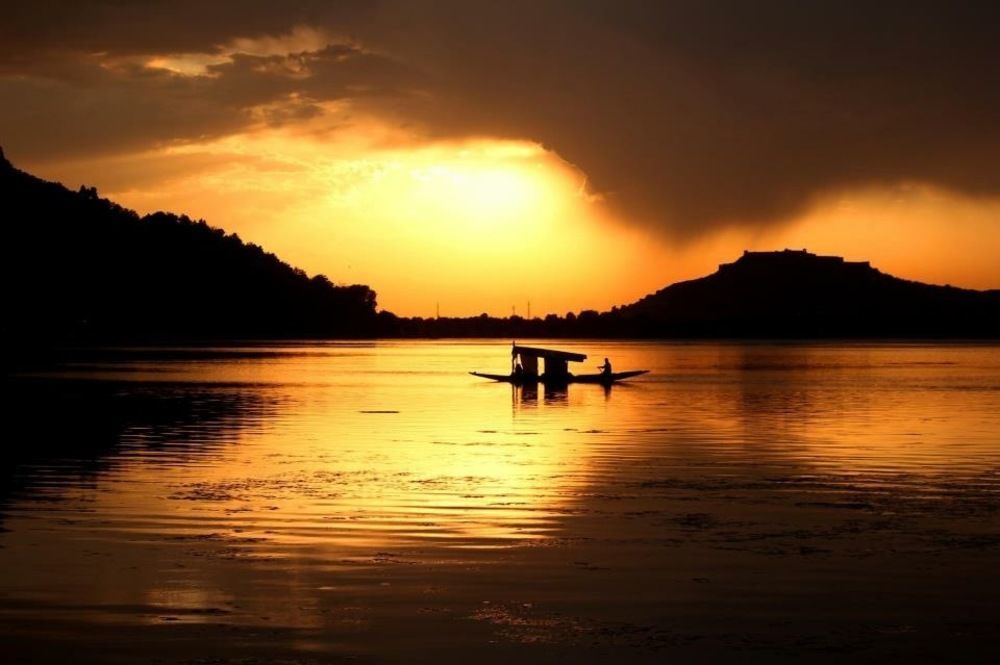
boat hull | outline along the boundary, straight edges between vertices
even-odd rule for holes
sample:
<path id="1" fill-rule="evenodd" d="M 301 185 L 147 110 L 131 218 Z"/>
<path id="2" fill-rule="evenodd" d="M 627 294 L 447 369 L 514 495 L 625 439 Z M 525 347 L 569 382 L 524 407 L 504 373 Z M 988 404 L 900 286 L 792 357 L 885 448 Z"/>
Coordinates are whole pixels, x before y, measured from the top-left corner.
<path id="1" fill-rule="evenodd" d="M 634 371 L 615 372 L 608 374 L 601 373 L 597 374 L 573 375 L 569 378 L 571 383 L 593 383 L 608 384 L 639 376 L 648 373 L 649 370 L 632 370 Z"/>
<path id="2" fill-rule="evenodd" d="M 484 373 L 478 372 L 470 372 L 471 375 L 490 380 L 518 385 L 541 383 L 549 385 L 562 385 L 570 383 L 593 383 L 607 385 L 648 373 L 648 370 L 635 370 L 633 371 L 618 372 L 607 374 L 603 373 L 579 375 L 572 375 L 557 377 L 548 377 L 544 375 L 536 377 L 530 377 Z"/>
<path id="3" fill-rule="evenodd" d="M 518 385 L 528 382 L 521 377 L 515 377 L 511 375 L 504 375 L 483 373 L 472 371 L 470 374 L 474 376 L 494 381 L 512 383 Z"/>

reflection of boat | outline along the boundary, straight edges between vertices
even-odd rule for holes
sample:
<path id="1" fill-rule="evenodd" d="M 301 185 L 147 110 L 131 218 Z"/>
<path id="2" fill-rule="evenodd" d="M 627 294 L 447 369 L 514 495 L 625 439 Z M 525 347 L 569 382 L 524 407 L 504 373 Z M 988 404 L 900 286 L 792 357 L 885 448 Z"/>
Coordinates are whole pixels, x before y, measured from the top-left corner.
<path id="1" fill-rule="evenodd" d="M 583 362 L 588 357 L 583 354 L 533 347 L 519 346 L 514 342 L 511 353 L 512 372 L 506 375 L 475 372 L 469 372 L 475 376 L 495 381 L 523 385 L 535 384 L 539 382 L 549 385 L 562 385 L 570 383 L 593 383 L 607 385 L 626 379 L 646 374 L 649 370 L 637 370 L 621 372 L 609 372 L 575 375 L 568 371 L 568 362 Z M 538 370 L 538 361 L 540 357 L 544 362 L 544 372 L 540 374 Z"/>

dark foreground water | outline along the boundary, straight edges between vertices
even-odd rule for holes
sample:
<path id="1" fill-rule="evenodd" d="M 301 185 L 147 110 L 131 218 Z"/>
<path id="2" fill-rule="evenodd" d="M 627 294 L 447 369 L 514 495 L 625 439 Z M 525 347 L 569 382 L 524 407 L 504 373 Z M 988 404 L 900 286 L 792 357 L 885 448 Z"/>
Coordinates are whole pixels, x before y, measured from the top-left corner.
<path id="1" fill-rule="evenodd" d="M 968 345 L 814 345 L 552 342 L 591 355 L 588 372 L 609 355 L 617 369 L 651 368 L 652 374 L 609 390 L 577 384 L 562 392 L 523 391 L 469 377 L 466 370 L 506 371 L 510 342 L 347 343 L 187 349 L 120 349 L 73 354 L 59 367 L 6 379 L 0 506 L 0 662 L 202 663 L 451 662 L 842 662 L 846 661 L 997 662 L 1000 644 L 1000 347 Z"/>

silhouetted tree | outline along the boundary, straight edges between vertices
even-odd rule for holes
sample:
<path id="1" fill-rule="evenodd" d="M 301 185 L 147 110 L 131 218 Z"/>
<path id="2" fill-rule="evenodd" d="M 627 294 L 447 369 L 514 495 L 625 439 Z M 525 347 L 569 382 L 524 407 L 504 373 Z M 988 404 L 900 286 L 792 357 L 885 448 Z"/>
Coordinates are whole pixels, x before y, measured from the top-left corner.
<path id="1" fill-rule="evenodd" d="M 376 294 L 364 285 L 339 286 L 320 274 L 311 278 L 256 245 L 244 243 L 238 236 L 210 227 L 205 221 L 158 211 L 144 217 L 98 196 L 96 188 L 84 186 L 76 193 L 16 170 L 5 161 L 0 162 L 0 196 L 2 201 L 6 252 L 3 263 L 6 291 L 3 331 L 7 338 L 77 340 L 143 337 L 162 339 L 225 337 L 247 338 L 372 336 L 376 334 Z"/>
<path id="2" fill-rule="evenodd" d="M 1 332 L 10 340 L 103 340 L 141 337 L 163 339 L 225 337 L 231 338 L 389 336 L 416 337 L 496 337 L 515 340 L 536 337 L 1000 337 L 1000 294 L 909 282 L 882 273 L 866 264 L 794 251 L 748 254 L 707 277 L 671 285 L 634 303 L 602 313 L 593 310 L 529 319 L 519 317 L 405 318 L 376 310 L 376 293 L 364 285 L 336 285 L 323 275 L 310 276 L 260 248 L 201 221 L 160 211 L 144 217 L 98 196 L 96 188 L 83 187 L 76 193 L 13 169 L 0 150 L 0 205 L 3 209 L 5 298 Z"/>

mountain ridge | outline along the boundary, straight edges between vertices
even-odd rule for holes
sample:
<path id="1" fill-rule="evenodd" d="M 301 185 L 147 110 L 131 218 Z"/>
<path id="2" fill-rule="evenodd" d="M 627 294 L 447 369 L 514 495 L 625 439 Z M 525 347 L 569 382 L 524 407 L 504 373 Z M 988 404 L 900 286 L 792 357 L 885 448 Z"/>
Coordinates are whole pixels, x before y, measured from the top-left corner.
<path id="1" fill-rule="evenodd" d="M 967 289 L 948 285 L 927 284 L 890 275 L 872 267 L 868 261 L 846 261 L 841 257 L 816 255 L 804 250 L 786 250 L 771 252 L 746 252 L 734 262 L 720 265 L 718 270 L 710 275 L 669 285 L 611 313 L 626 327 L 665 335 L 720 336 L 865 336 L 884 337 L 970 335 L 997 336 L 1000 325 L 1000 291 Z"/>
<path id="2" fill-rule="evenodd" d="M 76 192 L 20 171 L 9 162 L 0 147 L 0 203 L 5 211 L 3 230 L 10 250 L 4 267 L 6 313 L 0 332 L 6 340 L 73 342 L 141 340 L 392 337 L 821 338 L 1000 338 L 1000 290 L 978 290 L 920 283 L 883 273 L 867 263 L 791 249 L 774 252 L 747 252 L 710 275 L 670 284 L 631 303 L 601 313 L 593 310 L 529 319 L 518 317 L 409 318 L 376 311 L 376 293 L 366 285 L 335 285 L 323 275 L 310 276 L 257 246 L 188 216 L 159 212 L 143 216 L 99 196 L 95 187 L 82 187 Z"/>
<path id="3" fill-rule="evenodd" d="M 2 266 L 5 288 L 5 317 L 0 327 L 4 338 L 28 342 L 139 339 L 241 338 L 330 336 L 343 337 L 372 336 L 376 331 L 376 293 L 364 285 L 335 285 L 323 275 L 310 276 L 251 243 L 188 216 L 157 212 L 142 216 L 98 195 L 96 188 L 83 186 L 75 193 L 59 183 L 48 182 L 15 168 L 0 151 L 0 209 L 4 210 L 2 227 L 8 251 Z"/>

